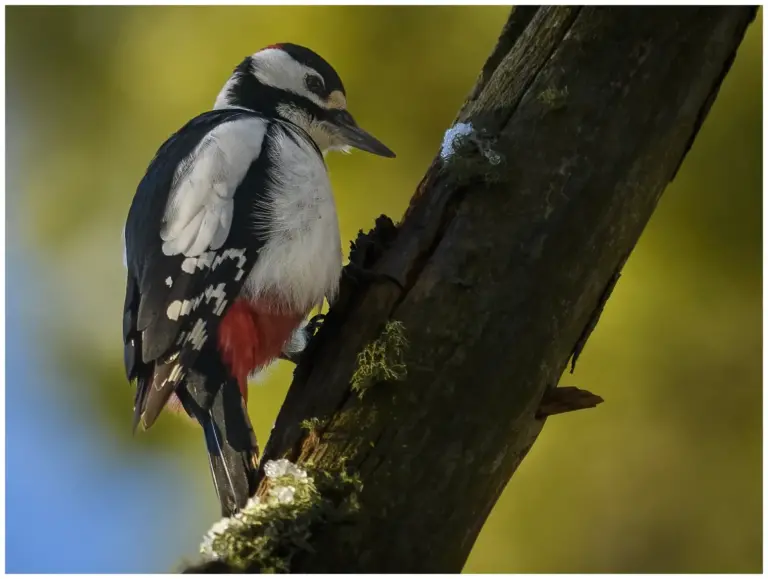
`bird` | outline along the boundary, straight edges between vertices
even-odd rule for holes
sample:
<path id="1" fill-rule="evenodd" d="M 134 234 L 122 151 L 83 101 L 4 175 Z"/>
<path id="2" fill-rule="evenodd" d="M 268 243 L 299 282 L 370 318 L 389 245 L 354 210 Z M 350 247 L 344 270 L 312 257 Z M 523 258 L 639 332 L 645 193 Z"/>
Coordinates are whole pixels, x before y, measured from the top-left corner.
<path id="1" fill-rule="evenodd" d="M 309 48 L 291 43 L 272 44 L 242 59 L 217 95 L 213 107 L 189 120 L 160 146 L 138 184 L 124 226 L 124 256 L 127 272 L 123 320 L 124 364 L 128 381 L 135 384 L 133 428 L 150 429 L 164 408 L 184 412 L 202 427 L 214 486 L 225 518 L 234 514 L 255 494 L 259 460 L 259 447 L 247 412 L 248 378 L 280 357 L 295 360 L 297 344 L 306 344 L 309 313 L 337 295 L 342 269 L 342 255 L 337 212 L 325 159 L 327 152 L 357 149 L 385 157 L 395 157 L 395 153 L 359 125 L 347 109 L 346 91 L 338 74 L 328 62 Z"/>

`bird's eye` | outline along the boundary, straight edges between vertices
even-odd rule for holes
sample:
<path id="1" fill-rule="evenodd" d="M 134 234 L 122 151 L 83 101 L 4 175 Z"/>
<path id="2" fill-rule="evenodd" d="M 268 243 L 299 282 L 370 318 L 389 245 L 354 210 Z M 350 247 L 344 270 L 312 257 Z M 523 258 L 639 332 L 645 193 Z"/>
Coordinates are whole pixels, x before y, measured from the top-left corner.
<path id="1" fill-rule="evenodd" d="M 321 78 L 317 76 L 313 75 L 305 75 L 305 84 L 308 90 L 321 96 L 324 92 L 324 84 Z"/>

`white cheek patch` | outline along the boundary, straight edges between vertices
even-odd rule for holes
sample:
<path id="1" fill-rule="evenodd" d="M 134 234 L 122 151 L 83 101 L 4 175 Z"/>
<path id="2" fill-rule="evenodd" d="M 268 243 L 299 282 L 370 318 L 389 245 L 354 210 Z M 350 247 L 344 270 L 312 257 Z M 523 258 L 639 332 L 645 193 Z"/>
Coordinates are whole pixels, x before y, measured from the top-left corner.
<path id="1" fill-rule="evenodd" d="M 245 176 L 252 163 L 260 154 L 267 123 L 260 118 L 242 118 L 219 125 L 206 135 L 191 154 L 178 165 L 166 208 L 163 227 L 160 233 L 163 253 L 168 256 L 182 254 L 188 257 L 199 257 L 206 251 L 219 249 L 227 239 L 233 216 L 235 191 Z M 188 273 L 198 266 L 202 267 L 207 262 L 198 260 L 197 262 L 185 261 L 181 268 Z"/>
<path id="2" fill-rule="evenodd" d="M 327 103 L 314 93 L 308 90 L 305 84 L 305 76 L 310 75 L 317 76 L 317 72 L 293 59 L 289 54 L 279 49 L 265 49 L 252 55 L 255 70 L 253 74 L 262 84 L 291 92 L 306 98 L 322 108 L 327 108 Z"/>

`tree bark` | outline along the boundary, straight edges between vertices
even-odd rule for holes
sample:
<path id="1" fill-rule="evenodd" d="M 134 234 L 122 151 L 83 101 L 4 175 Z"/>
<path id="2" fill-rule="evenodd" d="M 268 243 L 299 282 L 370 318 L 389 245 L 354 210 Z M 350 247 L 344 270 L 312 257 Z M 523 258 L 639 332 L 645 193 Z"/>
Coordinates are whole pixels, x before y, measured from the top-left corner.
<path id="1" fill-rule="evenodd" d="M 380 276 L 345 275 L 340 296 L 301 361 L 265 451 L 265 460 L 282 457 L 328 471 L 347 469 L 362 480 L 359 514 L 342 524 L 326 524 L 314 530 L 308 544 L 291 558 L 292 572 L 460 572 L 493 505 L 540 432 L 548 415 L 598 404 L 600 398 L 575 388 L 555 388 L 569 361 L 577 359 L 624 264 L 702 124 L 756 9 L 747 7 L 521 7 L 514 10 L 456 122 L 471 124 L 472 134 L 456 141 L 454 155 L 434 159 L 397 229 L 382 218 L 374 231 L 357 239 L 352 262 Z M 387 376 L 376 364 L 365 366 L 358 356 L 373 343 L 387 348 L 386 327 L 393 320 L 400 322 L 409 345 L 382 361 L 396 366 Z"/>

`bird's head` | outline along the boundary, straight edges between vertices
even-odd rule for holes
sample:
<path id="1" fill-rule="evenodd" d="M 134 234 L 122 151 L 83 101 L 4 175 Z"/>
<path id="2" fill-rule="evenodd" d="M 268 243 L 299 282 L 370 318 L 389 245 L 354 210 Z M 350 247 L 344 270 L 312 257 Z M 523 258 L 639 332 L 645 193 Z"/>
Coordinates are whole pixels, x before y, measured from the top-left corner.
<path id="1" fill-rule="evenodd" d="M 214 105 L 216 109 L 238 107 L 254 110 L 267 116 L 283 118 L 298 125 L 308 133 L 323 152 L 331 150 L 347 150 L 350 146 L 384 157 L 395 157 L 394 153 L 372 135 L 360 128 L 346 107 L 346 93 L 341 80 L 335 70 L 321 57 L 306 47 L 285 43 L 269 46 L 245 58 L 235 70 L 219 94 Z"/>

